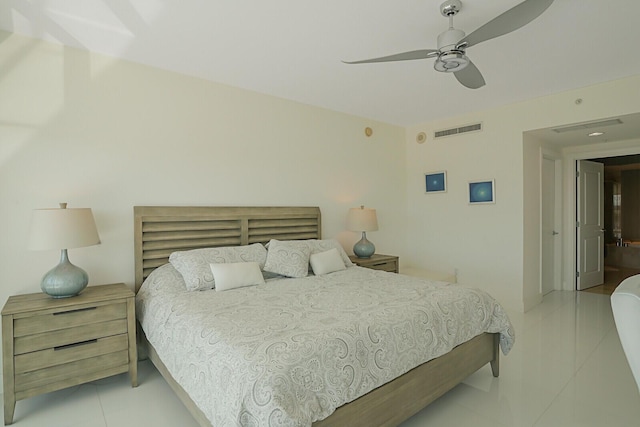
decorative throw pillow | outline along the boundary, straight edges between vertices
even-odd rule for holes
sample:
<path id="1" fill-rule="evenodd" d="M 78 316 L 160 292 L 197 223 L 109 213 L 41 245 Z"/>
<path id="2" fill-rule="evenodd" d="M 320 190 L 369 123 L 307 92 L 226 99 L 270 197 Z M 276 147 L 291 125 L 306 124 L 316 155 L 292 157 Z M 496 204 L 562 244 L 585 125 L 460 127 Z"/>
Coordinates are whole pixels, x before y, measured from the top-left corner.
<path id="1" fill-rule="evenodd" d="M 242 263 L 233 263 L 209 264 L 215 281 L 215 291 L 221 291 L 248 286 L 251 286 L 265 283 L 258 263 L 254 262 L 246 262 Z"/>
<path id="2" fill-rule="evenodd" d="M 310 255 L 310 263 L 315 275 L 321 275 L 331 273 L 337 271 L 345 270 L 346 267 L 337 249 L 333 248 L 327 251 L 316 253 Z"/>
<path id="3" fill-rule="evenodd" d="M 335 248 L 340 256 L 346 268 L 354 265 L 349 258 L 347 254 L 342 246 L 337 240 L 333 239 L 326 239 L 318 240 L 312 239 L 307 241 L 310 246 L 312 254 L 326 251 L 330 249 Z"/>
<path id="4" fill-rule="evenodd" d="M 283 276 L 297 278 L 308 276 L 309 262 L 309 258 L 311 251 L 308 244 L 304 241 L 289 241 L 283 242 L 273 239 L 268 243 L 268 250 L 266 262 L 264 268 L 265 271 L 278 274 Z"/>
<path id="5" fill-rule="evenodd" d="M 196 250 L 173 252 L 169 258 L 170 263 L 182 274 L 188 291 L 210 289 L 215 287 L 215 281 L 209 264 L 216 264 L 238 262 L 256 262 L 261 268 L 265 265 L 267 252 L 262 244 L 257 243 L 252 245 L 244 246 L 211 248 L 195 249 Z"/>

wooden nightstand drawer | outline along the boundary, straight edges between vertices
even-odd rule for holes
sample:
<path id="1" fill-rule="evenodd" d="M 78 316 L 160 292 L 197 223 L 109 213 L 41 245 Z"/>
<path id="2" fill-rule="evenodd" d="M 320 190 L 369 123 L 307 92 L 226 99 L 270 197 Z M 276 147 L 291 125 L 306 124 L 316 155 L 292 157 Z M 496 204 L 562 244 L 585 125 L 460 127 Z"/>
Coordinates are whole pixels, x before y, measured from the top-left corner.
<path id="1" fill-rule="evenodd" d="M 399 258 L 396 256 L 379 254 L 375 254 L 368 258 L 360 258 L 354 255 L 349 256 L 350 260 L 355 264 L 361 267 L 378 270 L 397 273 L 399 272 Z"/>
<path id="2" fill-rule="evenodd" d="M 17 316 L 14 321 L 14 337 L 19 337 L 52 331 L 77 327 L 78 326 L 102 322 L 119 319 L 126 319 L 127 315 L 127 311 L 126 302 L 116 304 L 91 305 L 86 307 L 63 310 L 59 310 L 39 315 L 21 318 Z"/>
<path id="3" fill-rule="evenodd" d="M 127 334 L 119 335 L 77 343 L 72 345 L 55 348 L 50 348 L 45 350 L 19 355 L 15 357 L 15 373 L 19 374 L 77 361 L 94 357 L 119 350 L 126 349 L 128 345 Z"/>
<path id="4" fill-rule="evenodd" d="M 47 333 L 44 333 L 15 338 L 14 345 L 14 354 L 19 355 L 46 349 L 54 348 L 60 348 L 104 337 L 121 334 L 126 334 L 127 330 L 127 319 L 120 319 L 111 321 L 80 326 L 73 328 L 63 329 Z"/>
<path id="5" fill-rule="evenodd" d="M 117 348 L 106 342 L 95 342 L 86 346 L 94 346 L 90 349 L 84 349 L 82 353 L 77 352 L 60 355 L 56 355 L 45 363 L 36 359 L 16 361 L 15 391 L 18 399 L 59 389 L 61 381 L 68 386 L 75 385 L 117 374 L 127 372 L 129 368 L 129 360 L 126 335 L 123 335 Z M 21 371 L 45 364 L 50 366 L 25 372 Z M 95 354 L 97 356 L 84 358 L 89 353 Z M 66 362 L 73 359 L 79 359 L 72 362 Z"/>
<path id="6" fill-rule="evenodd" d="M 391 272 L 396 272 L 397 270 L 397 263 L 394 261 L 387 261 L 385 262 L 380 262 L 367 265 L 366 267 L 371 269 L 380 270 Z"/>

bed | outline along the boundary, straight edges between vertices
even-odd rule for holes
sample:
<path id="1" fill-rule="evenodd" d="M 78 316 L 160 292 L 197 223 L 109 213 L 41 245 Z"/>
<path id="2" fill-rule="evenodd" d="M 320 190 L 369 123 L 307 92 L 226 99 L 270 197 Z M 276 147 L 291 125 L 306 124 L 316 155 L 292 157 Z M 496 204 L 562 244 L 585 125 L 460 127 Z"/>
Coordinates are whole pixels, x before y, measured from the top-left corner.
<path id="1" fill-rule="evenodd" d="M 314 313 L 313 326 L 352 316 L 352 325 L 380 314 L 374 309 L 381 299 L 395 301 L 384 310 L 392 312 L 396 319 L 403 316 L 406 295 L 428 294 L 424 304 L 432 304 L 433 295 L 459 291 L 460 287 L 428 282 L 396 274 L 353 267 L 327 275 L 296 279 L 274 277 L 262 285 L 223 292 L 212 291 L 186 292 L 170 278 L 180 276 L 167 261 L 173 252 L 215 247 L 243 247 L 272 241 L 304 241 L 321 238 L 321 215 L 318 207 L 134 207 L 136 290 L 139 298 L 138 315 L 142 317 L 140 335 L 141 347 L 201 426 L 239 425 L 344 426 L 396 426 L 448 391 L 478 369 L 490 362 L 494 377 L 499 375 L 499 347 L 507 353 L 513 342 L 513 330 L 501 307 L 478 290 L 456 305 L 463 306 L 482 298 L 491 316 L 472 308 L 480 318 L 499 315 L 488 332 L 464 331 L 470 336 L 428 361 L 416 363 L 417 348 L 424 350 L 423 344 L 409 338 L 413 344 L 405 348 L 400 344 L 393 344 L 398 360 L 384 360 L 389 351 L 377 349 L 377 355 L 368 355 L 376 371 L 360 377 L 350 369 L 359 356 L 340 353 L 355 336 L 348 326 L 340 326 L 341 337 L 325 337 L 325 332 L 307 331 L 317 345 L 327 349 L 329 362 L 334 364 L 330 382 L 358 386 L 347 391 L 322 388 L 314 378 L 314 357 L 305 358 L 304 352 L 311 346 L 287 329 L 287 320 L 268 327 L 268 335 L 286 335 L 286 340 L 304 353 L 299 356 L 291 351 L 279 351 L 284 359 L 297 359 L 298 366 L 288 368 L 279 359 L 269 359 L 266 368 L 257 364 L 254 356 L 268 347 L 270 352 L 278 354 L 278 346 L 265 343 L 246 332 L 260 329 L 250 318 L 261 319 L 262 311 L 277 311 L 281 316 L 306 317 Z M 282 383 L 283 371 L 299 379 L 302 385 L 286 395 L 278 401 L 273 384 L 253 385 L 251 402 L 242 404 L 235 421 L 227 423 L 217 418 L 216 410 L 223 410 L 237 400 L 236 374 L 264 379 L 264 371 L 277 372 L 272 376 Z M 239 347 L 251 348 L 249 352 L 230 356 L 218 351 L 220 344 L 239 339 L 222 334 L 211 338 L 201 324 L 210 321 L 197 317 L 204 307 L 214 307 L 218 317 L 244 334 Z M 200 385 L 219 382 L 222 377 L 230 394 L 215 410 L 203 403 L 213 393 L 201 389 Z M 149 288 L 157 288 L 168 294 L 162 297 L 173 304 L 169 309 L 145 303 L 151 301 Z M 228 364 L 225 372 L 221 366 L 196 368 L 195 359 L 215 359 L 216 355 Z M 200 329 L 192 336 L 187 330 L 190 326 L 178 326 L 177 332 L 167 332 L 177 318 L 187 318 L 187 325 L 197 324 Z M 274 400 L 277 408 L 271 410 L 268 421 L 253 416 L 254 407 L 273 405 Z M 362 327 L 368 337 L 378 337 L 391 328 L 373 324 Z M 296 406 L 307 406 L 316 411 L 311 420 L 303 420 Z M 354 298 L 341 298 L 329 293 L 330 288 L 337 288 Z M 227 317 L 228 306 L 245 315 L 243 319 Z M 190 349 L 191 342 L 203 339 L 209 347 Z M 176 347 L 187 348 L 185 355 L 167 350 L 174 341 Z M 408 329 L 417 329 L 413 320 L 405 323 Z M 154 316 L 161 325 L 155 329 L 151 326 Z M 294 405 L 288 409 L 280 406 L 284 400 Z M 348 301 L 356 301 L 357 317 Z M 216 380 L 207 379 L 204 372 L 211 372 Z M 324 303 L 328 311 L 315 310 Z M 317 395 L 307 395 L 310 390 L 320 390 Z M 344 300 L 345 312 L 337 312 Z M 367 354 L 367 349 L 360 348 L 360 355 Z M 438 343 L 441 351 L 448 343 Z M 199 384 L 196 388 L 185 377 Z"/>

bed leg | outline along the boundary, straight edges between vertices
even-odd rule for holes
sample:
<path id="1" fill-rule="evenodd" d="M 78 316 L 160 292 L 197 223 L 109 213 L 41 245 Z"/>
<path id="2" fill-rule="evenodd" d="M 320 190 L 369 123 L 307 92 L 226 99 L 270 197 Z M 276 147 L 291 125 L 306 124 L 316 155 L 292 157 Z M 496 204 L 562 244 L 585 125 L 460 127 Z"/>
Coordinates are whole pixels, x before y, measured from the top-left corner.
<path id="1" fill-rule="evenodd" d="M 493 359 L 490 363 L 492 371 L 494 377 L 499 377 L 499 372 L 500 368 L 499 364 L 500 360 L 499 354 L 499 350 L 500 334 L 498 333 L 494 333 L 493 341 L 493 355 L 494 355 Z"/>

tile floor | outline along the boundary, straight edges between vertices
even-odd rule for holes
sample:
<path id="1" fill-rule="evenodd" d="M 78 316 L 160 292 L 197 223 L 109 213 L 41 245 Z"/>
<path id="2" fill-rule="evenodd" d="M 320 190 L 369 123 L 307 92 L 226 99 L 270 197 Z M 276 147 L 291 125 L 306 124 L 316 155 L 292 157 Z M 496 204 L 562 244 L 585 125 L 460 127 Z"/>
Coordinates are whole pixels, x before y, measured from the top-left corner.
<path id="1" fill-rule="evenodd" d="M 555 291 L 546 296 L 541 304 L 526 314 L 510 313 L 517 335 L 515 347 L 508 356 L 502 358 L 500 378 L 493 378 L 488 366 L 482 369 L 402 425 L 402 427 L 458 427 L 462 426 L 487 427 L 513 426 L 558 427 L 617 427 L 640 426 L 640 396 L 622 350 L 612 316 L 609 296 L 591 293 Z M 152 365 L 146 361 L 139 364 L 139 388 L 130 388 L 127 375 L 123 375 L 21 401 L 16 405 L 15 426 L 22 427 L 127 427 L 131 426 L 176 427 L 198 427 Z"/>

